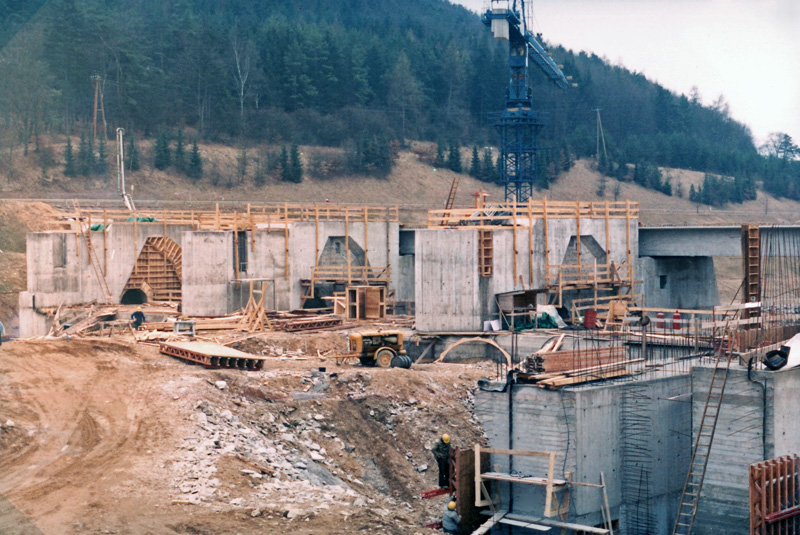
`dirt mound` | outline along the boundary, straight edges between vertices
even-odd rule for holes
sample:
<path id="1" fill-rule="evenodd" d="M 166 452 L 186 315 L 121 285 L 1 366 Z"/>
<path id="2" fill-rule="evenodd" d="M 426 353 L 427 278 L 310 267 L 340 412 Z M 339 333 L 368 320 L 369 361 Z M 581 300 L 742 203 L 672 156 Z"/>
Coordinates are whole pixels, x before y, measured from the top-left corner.
<path id="1" fill-rule="evenodd" d="M 14 506 L 0 509 L 0 525 L 12 518 L 9 510 L 18 509 L 46 535 L 70 532 L 179 533 L 299 533 L 342 534 L 355 532 L 396 534 L 428 533 L 422 526 L 438 519 L 443 499 L 419 500 L 420 491 L 436 487 L 437 475 L 430 449 L 440 433 L 448 430 L 457 446 L 469 447 L 483 436 L 472 418 L 472 390 L 479 377 L 492 375 L 493 365 L 421 365 L 409 370 L 332 366 L 330 361 L 269 359 L 263 371 L 206 370 L 160 355 L 154 347 L 111 340 L 19 341 L 4 344 L 0 372 L 0 494 Z M 325 348 L 323 341 L 306 341 Z"/>

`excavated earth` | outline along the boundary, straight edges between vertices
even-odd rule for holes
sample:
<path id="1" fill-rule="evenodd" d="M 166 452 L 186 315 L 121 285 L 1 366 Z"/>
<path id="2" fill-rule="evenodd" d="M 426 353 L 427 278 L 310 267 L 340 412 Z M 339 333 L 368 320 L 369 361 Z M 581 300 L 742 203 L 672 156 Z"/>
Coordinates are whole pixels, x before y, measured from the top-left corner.
<path id="1" fill-rule="evenodd" d="M 317 357 L 317 350 L 344 344 L 345 333 L 298 334 L 293 345 L 314 351 L 287 350 L 286 356 L 270 357 L 261 371 L 209 370 L 161 355 L 156 347 L 122 339 L 99 338 L 14 341 L 0 347 L 0 533 L 7 534 L 261 534 L 429 534 L 424 525 L 438 520 L 445 497 L 422 501 L 420 492 L 437 487 L 436 466 L 430 450 L 441 432 L 449 432 L 456 447 L 470 447 L 484 438 L 472 414 L 473 391 L 479 378 L 494 375 L 493 363 L 415 365 L 410 369 L 385 369 L 343 365 Z M 243 349 L 271 355 L 285 339 L 250 341 Z"/>

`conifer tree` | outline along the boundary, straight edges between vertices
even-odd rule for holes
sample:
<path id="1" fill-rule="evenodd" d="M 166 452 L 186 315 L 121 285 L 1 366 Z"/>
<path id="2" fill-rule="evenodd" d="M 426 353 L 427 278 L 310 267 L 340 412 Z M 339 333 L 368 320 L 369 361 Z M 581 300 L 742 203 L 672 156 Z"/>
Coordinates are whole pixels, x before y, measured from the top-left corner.
<path id="1" fill-rule="evenodd" d="M 494 171 L 494 181 L 499 184 L 501 184 L 504 182 L 503 173 L 503 159 L 501 155 L 498 155 Z"/>
<path id="2" fill-rule="evenodd" d="M 64 175 L 68 177 L 75 177 L 77 174 L 77 168 L 74 155 L 73 153 L 73 149 L 70 137 L 68 137 L 67 142 L 64 153 Z"/>
<path id="3" fill-rule="evenodd" d="M 140 169 L 139 152 L 136 144 L 135 143 L 134 136 L 131 134 L 129 137 L 129 144 L 127 153 L 128 167 L 130 171 L 135 171 Z"/>
<path id="4" fill-rule="evenodd" d="M 195 138 L 192 148 L 187 169 L 187 175 L 195 181 L 199 180 L 203 174 L 203 162 L 198 149 L 197 141 Z"/>
<path id="5" fill-rule="evenodd" d="M 451 170 L 458 173 L 462 172 L 462 165 L 459 145 L 456 142 L 450 145 L 447 162 L 447 167 Z"/>
<path id="6" fill-rule="evenodd" d="M 170 166 L 171 160 L 170 138 L 167 132 L 162 130 L 157 137 L 154 149 L 154 166 L 160 170 L 165 170 Z"/>
<path id="7" fill-rule="evenodd" d="M 483 181 L 490 182 L 494 181 L 494 177 L 495 171 L 492 154 L 490 148 L 485 148 L 483 155 L 481 173 L 481 177 L 480 177 Z"/>
<path id="8" fill-rule="evenodd" d="M 184 143 L 184 137 L 182 129 L 179 129 L 176 138 L 176 147 L 174 153 L 174 160 L 173 162 L 174 166 L 179 172 L 184 173 L 186 172 L 186 153 Z"/>
<path id="9" fill-rule="evenodd" d="M 480 158 L 477 146 L 473 146 L 470 169 L 469 174 L 475 178 L 479 178 L 481 174 L 481 165 Z"/>
<path id="10" fill-rule="evenodd" d="M 446 148 L 444 144 L 440 141 L 437 146 L 437 150 L 436 157 L 434 162 L 434 166 L 441 168 L 445 167 L 446 162 L 445 161 L 445 152 Z"/>
<path id="11" fill-rule="evenodd" d="M 293 143 L 291 147 L 290 160 L 290 181 L 296 183 L 302 182 L 303 178 L 303 168 L 297 143 Z"/>
<path id="12" fill-rule="evenodd" d="M 292 175 L 290 165 L 288 152 L 285 145 L 283 147 L 280 156 L 281 180 L 285 182 L 292 182 Z"/>
<path id="13" fill-rule="evenodd" d="M 98 155 L 95 167 L 97 174 L 104 175 L 106 174 L 108 167 L 107 157 L 106 150 L 106 145 L 104 137 L 100 137 L 99 141 L 98 150 Z"/>
<path id="14" fill-rule="evenodd" d="M 89 176 L 94 171 L 95 165 L 95 161 L 92 141 L 83 134 L 81 134 L 81 139 L 78 154 L 77 168 L 79 173 L 84 176 Z"/>

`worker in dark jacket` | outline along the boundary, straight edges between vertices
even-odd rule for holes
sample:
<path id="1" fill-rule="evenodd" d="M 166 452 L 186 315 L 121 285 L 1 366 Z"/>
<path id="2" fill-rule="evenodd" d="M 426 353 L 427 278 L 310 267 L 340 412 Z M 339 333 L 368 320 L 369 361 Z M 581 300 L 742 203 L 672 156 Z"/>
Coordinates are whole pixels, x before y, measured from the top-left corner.
<path id="1" fill-rule="evenodd" d="M 442 488 L 449 487 L 449 469 L 450 447 L 450 438 L 448 434 L 443 434 L 440 440 L 436 444 L 432 450 L 434 456 L 438 464 L 439 474 L 439 487 Z"/>
<path id="2" fill-rule="evenodd" d="M 451 534 L 459 534 L 459 525 L 461 518 L 455 510 L 456 506 L 456 502 L 451 500 L 445 505 L 442 520 L 442 528 L 444 533 Z"/>
<path id="3" fill-rule="evenodd" d="M 138 329 L 146 321 L 143 313 L 141 307 L 138 307 L 135 312 L 130 316 L 133 321 L 133 328 Z"/>

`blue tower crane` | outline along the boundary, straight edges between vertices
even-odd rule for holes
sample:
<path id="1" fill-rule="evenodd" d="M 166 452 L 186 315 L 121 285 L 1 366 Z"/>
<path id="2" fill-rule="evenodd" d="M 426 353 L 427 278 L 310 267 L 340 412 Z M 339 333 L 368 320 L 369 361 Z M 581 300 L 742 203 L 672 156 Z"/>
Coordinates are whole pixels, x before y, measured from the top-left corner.
<path id="1" fill-rule="evenodd" d="M 545 116 L 532 110 L 532 98 L 528 75 L 529 61 L 533 61 L 558 88 L 566 89 L 574 85 L 561 69 L 549 56 L 544 48 L 527 28 L 525 17 L 525 0 L 519 0 L 521 12 L 517 10 L 517 0 L 508 8 L 509 1 L 505 0 L 506 7 L 495 7 L 495 4 L 501 4 L 503 0 L 492 0 L 492 8 L 482 15 L 482 22 L 490 27 L 495 39 L 509 42 L 509 85 L 506 96 L 506 109 L 495 124 L 501 135 L 500 153 L 502 178 L 505 188 L 505 201 L 525 202 L 533 196 L 533 189 L 538 177 L 538 161 L 546 149 L 538 145 L 539 132 L 545 125 Z"/>

